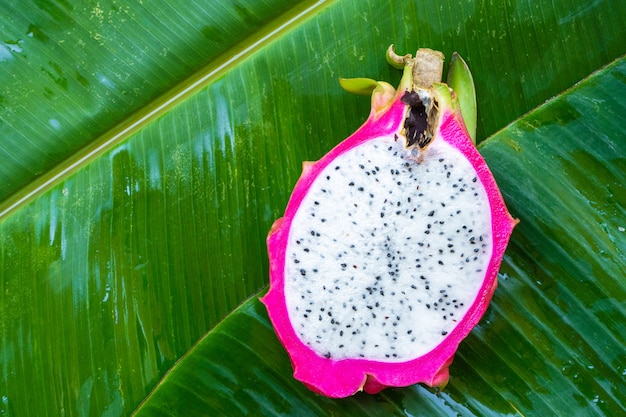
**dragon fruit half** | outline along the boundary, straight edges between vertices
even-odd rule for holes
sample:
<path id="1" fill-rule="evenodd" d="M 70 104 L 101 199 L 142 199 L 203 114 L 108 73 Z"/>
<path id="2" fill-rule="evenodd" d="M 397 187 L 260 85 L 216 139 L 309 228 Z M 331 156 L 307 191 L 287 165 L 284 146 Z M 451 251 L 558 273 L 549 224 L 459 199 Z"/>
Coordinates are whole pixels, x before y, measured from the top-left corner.
<path id="1" fill-rule="evenodd" d="M 306 161 L 283 217 L 275 222 L 268 237 L 270 264 L 270 290 L 262 299 L 278 336 L 292 360 L 295 377 L 316 392 L 331 397 L 345 397 L 362 390 L 373 394 L 388 386 L 406 386 L 417 383 L 443 387 L 449 379 L 449 367 L 459 344 L 484 315 L 497 284 L 497 271 L 516 220 L 508 212 L 493 177 L 470 137 L 460 111 L 470 115 L 473 132 L 475 124 L 475 101 L 471 74 L 464 77 L 471 85 L 465 98 L 442 82 L 443 54 L 427 49 L 418 50 L 415 57 L 395 55 L 391 46 L 387 54 L 389 62 L 405 69 L 398 90 L 387 83 L 364 79 L 341 80 L 345 89 L 372 93 L 372 109 L 368 119 L 358 130 L 314 164 Z M 465 71 L 465 63 L 455 54 L 450 72 Z"/>

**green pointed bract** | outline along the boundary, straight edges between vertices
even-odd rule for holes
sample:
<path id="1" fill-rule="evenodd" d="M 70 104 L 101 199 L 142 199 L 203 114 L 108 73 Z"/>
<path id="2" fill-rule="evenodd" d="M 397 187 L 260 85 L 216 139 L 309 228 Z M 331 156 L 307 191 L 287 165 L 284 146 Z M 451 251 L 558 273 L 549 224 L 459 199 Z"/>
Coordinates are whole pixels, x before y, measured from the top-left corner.
<path id="1" fill-rule="evenodd" d="M 348 92 L 363 95 L 371 95 L 371 109 L 374 114 L 379 114 L 385 110 L 395 97 L 396 93 L 396 89 L 389 83 L 382 81 L 377 81 L 367 78 L 340 78 L 339 81 L 342 88 Z"/>
<path id="2" fill-rule="evenodd" d="M 342 88 L 348 92 L 355 94 L 364 95 L 369 95 L 373 93 L 374 89 L 378 86 L 378 82 L 376 80 L 369 78 L 340 78 L 339 82 Z"/>
<path id="3" fill-rule="evenodd" d="M 412 58 L 412 54 L 407 54 L 403 56 L 400 56 L 395 53 L 393 44 L 388 47 L 386 54 L 386 59 L 389 64 L 394 67 L 399 69 L 403 69 L 408 61 Z"/>
<path id="4" fill-rule="evenodd" d="M 475 89 L 472 75 L 467 65 L 460 55 L 456 52 L 452 54 L 447 80 L 447 84 L 456 94 L 458 102 L 464 122 L 466 128 L 473 143 L 476 143 L 476 129 L 477 121 L 476 98 Z"/>

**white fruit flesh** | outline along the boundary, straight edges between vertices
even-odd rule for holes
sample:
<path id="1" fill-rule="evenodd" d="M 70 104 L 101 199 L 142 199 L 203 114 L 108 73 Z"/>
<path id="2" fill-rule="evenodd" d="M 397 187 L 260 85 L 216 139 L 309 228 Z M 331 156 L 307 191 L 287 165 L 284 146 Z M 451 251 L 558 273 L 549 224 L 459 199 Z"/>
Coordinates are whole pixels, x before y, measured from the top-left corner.
<path id="1" fill-rule="evenodd" d="M 323 169 L 300 204 L 290 228 L 285 266 L 285 298 L 291 324 L 302 341 L 320 355 L 335 359 L 360 358 L 385 362 L 400 362 L 419 357 L 438 346 L 461 320 L 474 301 L 483 282 L 492 253 L 491 213 L 486 192 L 474 169 L 461 152 L 440 138 L 436 138 L 418 161 L 403 148 L 402 139 L 386 136 L 365 142 L 343 153 Z"/>

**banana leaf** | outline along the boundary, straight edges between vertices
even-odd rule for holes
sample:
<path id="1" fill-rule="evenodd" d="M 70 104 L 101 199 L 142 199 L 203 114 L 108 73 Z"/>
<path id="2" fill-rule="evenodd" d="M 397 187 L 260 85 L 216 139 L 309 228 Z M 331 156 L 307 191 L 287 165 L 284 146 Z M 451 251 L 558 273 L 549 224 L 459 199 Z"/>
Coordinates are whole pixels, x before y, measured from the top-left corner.
<path id="1" fill-rule="evenodd" d="M 399 2 L 346 0 L 289 2 L 276 0 L 227 2 L 154 0 L 139 1 L 0 0 L 0 414 L 42 416 L 129 415 L 159 385 L 142 410 L 154 404 L 181 367 L 159 381 L 202 336 L 208 334 L 186 358 L 192 358 L 221 332 L 241 349 L 241 364 L 220 375 L 237 395 L 215 388 L 216 408 L 226 414 L 296 414 L 300 408 L 322 415 L 328 404 L 291 382 L 288 364 L 254 298 L 222 322 L 239 304 L 264 288 L 268 280 L 264 238 L 273 220 L 281 214 L 304 159 L 316 159 L 358 127 L 368 113 L 369 100 L 342 93 L 337 78 L 363 76 L 397 82 L 400 73 L 386 64 L 383 53 L 391 42 L 401 54 L 423 46 L 463 55 L 474 74 L 478 99 L 478 139 L 483 139 L 626 52 L 625 6 L 619 0 L 515 1 L 496 6 L 486 1 Z M 516 405 L 556 411 L 562 405 L 606 416 L 624 408 L 617 395 L 623 388 L 623 218 L 623 143 L 604 131 L 623 132 L 617 86 L 610 85 L 588 102 L 592 109 L 605 109 L 592 137 L 562 140 L 568 159 L 553 149 L 553 141 L 532 141 L 532 134 L 555 120 L 577 119 L 575 110 L 553 110 L 498 134 L 480 148 L 499 175 L 505 197 L 525 226 L 515 234 L 492 310 L 459 354 L 450 387 L 438 395 L 420 386 L 333 405 L 355 413 L 390 414 L 420 409 L 423 413 L 510 414 Z M 278 406 L 274 394 L 246 388 L 269 371 L 282 398 Z M 556 400 L 538 400 L 564 379 L 571 382 Z M 272 365 L 245 373 L 246 357 Z M 554 170 L 540 178 L 534 153 Z M 249 352 L 251 334 L 268 343 Z M 557 216 L 556 207 L 568 207 L 565 217 Z M 558 178 L 571 178 L 562 189 Z M 549 354 L 548 362 L 535 360 Z"/>
<path id="2" fill-rule="evenodd" d="M 621 415 L 626 409 L 626 379 L 626 280 L 626 146 L 623 96 L 626 92 L 626 58 L 621 59 L 572 89 L 498 132 L 480 147 L 503 190 L 512 213 L 521 219 L 499 275 L 500 285 L 485 318 L 461 346 L 451 369 L 451 381 L 442 393 L 419 386 L 388 390 L 376 396 L 360 394 L 348 399 L 334 400 L 314 394 L 293 378 L 289 359 L 275 336 L 265 310 L 256 297 L 251 298 L 212 330 L 168 373 L 134 416 L 223 415 L 526 415 Z"/>

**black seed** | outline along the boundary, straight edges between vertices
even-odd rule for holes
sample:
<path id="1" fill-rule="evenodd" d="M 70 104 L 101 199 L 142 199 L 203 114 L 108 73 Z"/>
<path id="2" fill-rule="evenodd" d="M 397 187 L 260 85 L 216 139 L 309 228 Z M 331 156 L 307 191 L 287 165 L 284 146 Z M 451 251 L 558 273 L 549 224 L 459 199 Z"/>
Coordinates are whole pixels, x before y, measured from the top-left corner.
<path id="1" fill-rule="evenodd" d="M 448 334 L 448 332 L 447 331 L 443 331 L 441 332 L 442 336 L 444 336 Z"/>
<path id="2" fill-rule="evenodd" d="M 306 275 L 306 270 L 304 269 L 300 269 L 300 273 L 303 277 L 304 276 Z"/>

